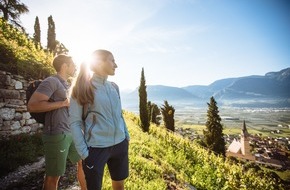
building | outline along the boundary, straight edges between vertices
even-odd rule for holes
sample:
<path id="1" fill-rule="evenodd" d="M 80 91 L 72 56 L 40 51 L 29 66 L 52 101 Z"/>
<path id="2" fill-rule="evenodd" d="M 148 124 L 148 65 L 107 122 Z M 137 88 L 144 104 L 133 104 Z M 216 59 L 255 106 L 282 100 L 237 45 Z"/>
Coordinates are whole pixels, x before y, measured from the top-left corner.
<path id="1" fill-rule="evenodd" d="M 239 142 L 237 139 L 234 139 L 233 141 L 228 148 L 227 153 L 226 151 L 226 156 L 231 156 L 243 159 L 248 160 L 254 161 L 256 157 L 251 154 L 251 149 L 249 141 L 250 141 L 249 137 L 250 137 L 246 127 L 245 121 L 244 120 L 243 125 L 241 132 L 241 138 Z"/>

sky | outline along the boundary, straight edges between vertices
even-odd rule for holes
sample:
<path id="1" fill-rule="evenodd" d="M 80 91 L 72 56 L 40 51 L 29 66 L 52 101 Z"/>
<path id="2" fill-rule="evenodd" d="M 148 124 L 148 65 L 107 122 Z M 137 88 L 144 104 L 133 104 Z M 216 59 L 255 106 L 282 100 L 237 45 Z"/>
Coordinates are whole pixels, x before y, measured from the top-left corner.
<path id="1" fill-rule="evenodd" d="M 56 28 L 56 39 L 65 45 L 77 64 L 83 62 L 95 49 L 106 49 L 112 52 L 118 66 L 115 76 L 108 79 L 116 82 L 122 90 L 134 89 L 138 87 L 140 83 L 141 70 L 144 68 L 147 85 L 162 85 L 178 87 L 183 87 L 191 85 L 208 85 L 217 80 L 225 78 L 240 77 L 252 75 L 264 75 L 268 72 L 281 70 L 290 67 L 290 1 L 286 0 L 81 0 L 20 0 L 29 7 L 29 13 L 21 16 L 20 19 L 28 34 L 33 37 L 35 19 L 37 15 L 40 21 L 42 45 L 46 46 L 47 30 L 47 18 L 52 15 Z"/>

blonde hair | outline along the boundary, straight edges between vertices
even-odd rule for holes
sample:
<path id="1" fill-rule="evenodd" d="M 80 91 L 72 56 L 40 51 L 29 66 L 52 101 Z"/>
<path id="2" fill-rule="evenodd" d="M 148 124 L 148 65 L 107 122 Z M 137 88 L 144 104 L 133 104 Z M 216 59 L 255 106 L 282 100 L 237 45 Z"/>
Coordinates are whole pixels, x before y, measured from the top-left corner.
<path id="1" fill-rule="evenodd" d="M 94 88 L 92 84 L 92 74 L 89 70 L 95 71 L 95 65 L 93 65 L 91 61 L 90 66 L 88 69 L 87 63 L 83 62 L 80 67 L 80 70 L 77 77 L 72 86 L 71 97 L 77 100 L 78 104 L 82 105 L 83 106 L 86 104 L 93 104 L 94 102 Z M 97 50 L 92 53 L 92 56 L 96 55 L 103 59 L 106 59 L 109 55 L 113 54 L 110 51 L 106 50 Z"/>
<path id="2" fill-rule="evenodd" d="M 71 94 L 71 97 L 77 100 L 78 104 L 82 105 L 83 106 L 86 104 L 92 104 L 94 101 L 93 91 L 93 87 L 91 83 L 92 74 L 90 72 L 85 62 L 83 62 L 80 67 L 80 70 L 77 77 L 73 82 Z"/>

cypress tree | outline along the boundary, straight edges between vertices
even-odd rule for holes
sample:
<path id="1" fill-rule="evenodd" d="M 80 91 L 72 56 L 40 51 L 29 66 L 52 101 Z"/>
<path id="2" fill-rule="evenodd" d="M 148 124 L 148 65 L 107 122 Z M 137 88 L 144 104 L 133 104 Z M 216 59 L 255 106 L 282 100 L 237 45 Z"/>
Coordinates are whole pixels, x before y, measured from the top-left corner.
<path id="1" fill-rule="evenodd" d="M 50 52 L 54 52 L 54 51 L 56 47 L 56 37 L 55 28 L 55 24 L 51 15 L 50 17 L 49 15 L 48 20 L 48 27 L 47 42 L 47 48 Z"/>
<path id="2" fill-rule="evenodd" d="M 161 111 L 163 118 L 164 124 L 167 129 L 173 131 L 173 132 L 175 131 L 175 127 L 174 114 L 175 110 L 173 106 L 170 106 L 166 100 L 165 99 L 163 107 L 161 107 Z"/>
<path id="3" fill-rule="evenodd" d="M 161 112 L 159 108 L 156 104 L 153 103 L 151 106 L 151 111 L 152 109 L 151 114 L 151 122 L 156 124 L 158 126 L 160 125 L 161 115 L 160 117 L 161 113 Z"/>
<path id="4" fill-rule="evenodd" d="M 207 117 L 206 128 L 203 132 L 204 136 L 204 142 L 207 148 L 208 148 L 217 154 L 219 154 L 225 156 L 225 143 L 223 131 L 223 127 L 221 123 L 221 117 L 220 119 L 217 103 L 213 97 L 210 98 L 210 103 L 206 103 L 208 104 Z"/>
<path id="5" fill-rule="evenodd" d="M 38 46 L 38 44 L 41 48 L 41 33 L 39 19 L 37 15 L 36 17 L 34 27 L 33 41 L 34 40 L 36 46 Z"/>
<path id="6" fill-rule="evenodd" d="M 152 105 L 151 101 L 149 101 L 147 102 L 148 116 L 149 122 L 151 122 L 152 112 Z"/>
<path id="7" fill-rule="evenodd" d="M 150 122 L 148 116 L 149 118 L 147 103 L 147 98 L 146 83 L 144 73 L 144 68 L 142 68 L 141 75 L 139 90 L 139 114 L 141 122 L 141 127 L 144 133 L 145 132 L 149 132 L 149 130 Z"/>
<path id="8" fill-rule="evenodd" d="M 157 125 L 157 126 L 161 124 L 160 123 L 161 117 L 160 118 L 161 113 L 159 107 L 154 103 L 150 103 L 152 102 L 148 101 L 148 109 L 149 121 Z"/>

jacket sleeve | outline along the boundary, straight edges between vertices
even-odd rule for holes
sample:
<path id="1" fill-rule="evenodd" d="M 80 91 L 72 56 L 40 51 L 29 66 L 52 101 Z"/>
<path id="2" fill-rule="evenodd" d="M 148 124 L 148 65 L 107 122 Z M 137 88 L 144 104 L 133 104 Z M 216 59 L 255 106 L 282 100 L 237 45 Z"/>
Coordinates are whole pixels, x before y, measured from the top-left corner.
<path id="1" fill-rule="evenodd" d="M 82 115 L 83 107 L 77 103 L 78 102 L 74 99 L 72 98 L 71 97 L 70 102 L 69 115 L 70 113 L 69 119 L 69 123 L 73 138 L 74 143 L 77 150 L 82 159 L 85 159 L 88 155 L 89 154 L 88 149 L 87 143 L 86 143 L 83 131 L 83 125 Z"/>
<path id="2" fill-rule="evenodd" d="M 127 127 L 126 123 L 124 119 L 123 115 L 122 113 L 122 118 L 124 125 L 125 136 L 128 141 L 130 141 L 130 137 Z"/>

